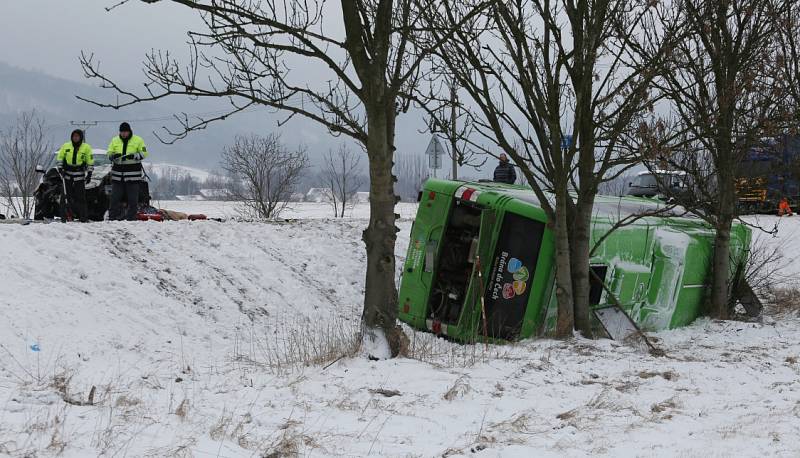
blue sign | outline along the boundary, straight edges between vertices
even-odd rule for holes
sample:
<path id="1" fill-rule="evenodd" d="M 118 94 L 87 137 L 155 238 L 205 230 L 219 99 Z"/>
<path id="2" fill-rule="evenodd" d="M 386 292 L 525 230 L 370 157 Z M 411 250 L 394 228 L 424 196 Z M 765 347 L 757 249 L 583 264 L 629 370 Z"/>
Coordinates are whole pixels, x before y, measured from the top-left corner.
<path id="1" fill-rule="evenodd" d="M 561 142 L 561 149 L 568 149 L 572 146 L 573 142 L 573 136 L 571 135 L 566 135 L 562 137 Z"/>

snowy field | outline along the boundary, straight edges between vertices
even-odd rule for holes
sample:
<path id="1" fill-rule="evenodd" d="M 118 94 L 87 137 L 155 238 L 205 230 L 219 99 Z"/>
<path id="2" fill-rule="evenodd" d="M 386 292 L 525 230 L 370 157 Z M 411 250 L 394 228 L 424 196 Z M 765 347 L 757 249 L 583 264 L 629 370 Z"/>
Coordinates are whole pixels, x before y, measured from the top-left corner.
<path id="1" fill-rule="evenodd" d="M 796 310 L 770 310 L 759 323 L 701 319 L 690 327 L 651 335 L 668 356 L 658 358 L 609 340 L 529 341 L 507 346 L 459 346 L 410 330 L 410 357 L 378 362 L 336 357 L 350 348 L 360 315 L 365 255 L 360 237 L 368 215 L 366 206 L 357 206 L 346 220 L 329 219 L 330 209 L 323 204 L 298 204 L 284 215 L 291 222 L 199 222 L 0 225 L 0 456 L 186 456 L 209 457 L 291 456 L 703 456 L 800 456 L 800 319 Z M 777 236 L 759 235 L 761 245 L 781 248 L 787 256 L 777 261 L 782 282 L 795 282 L 800 273 L 800 219 L 763 218 L 758 223 L 771 229 L 779 221 Z M 218 217 L 231 216 L 231 205 L 205 202 L 160 202 L 160 207 Z M 415 206 L 402 204 L 397 256 L 404 257 Z"/>
<path id="2" fill-rule="evenodd" d="M 239 204 L 234 202 L 214 201 L 176 201 L 163 200 L 151 202 L 153 206 L 160 208 L 188 213 L 201 213 L 213 218 L 237 218 L 239 214 Z M 282 219 L 325 219 L 334 218 L 332 205 L 324 203 L 300 202 L 298 203 L 289 203 L 286 209 L 278 216 Z M 349 219 L 369 219 L 369 208 L 368 204 L 361 203 L 350 207 L 345 210 L 345 216 Z M 396 208 L 396 213 L 400 214 L 401 218 L 412 219 L 416 213 L 417 203 L 399 203 Z"/>
<path id="3" fill-rule="evenodd" d="M 234 202 L 218 201 L 191 201 L 169 200 L 154 200 L 150 203 L 155 207 L 168 210 L 178 211 L 190 214 L 204 214 L 210 218 L 235 219 L 240 217 L 240 204 Z M 332 204 L 324 203 L 300 202 L 298 203 L 289 203 L 286 209 L 279 215 L 279 219 L 326 219 L 334 217 Z M 345 216 L 349 219 L 369 219 L 369 204 L 360 203 L 345 209 Z M 413 219 L 416 213 L 417 203 L 402 203 L 397 204 L 396 212 L 406 219 Z M 10 216 L 14 213 L 4 202 L 0 202 L 0 213 Z"/>

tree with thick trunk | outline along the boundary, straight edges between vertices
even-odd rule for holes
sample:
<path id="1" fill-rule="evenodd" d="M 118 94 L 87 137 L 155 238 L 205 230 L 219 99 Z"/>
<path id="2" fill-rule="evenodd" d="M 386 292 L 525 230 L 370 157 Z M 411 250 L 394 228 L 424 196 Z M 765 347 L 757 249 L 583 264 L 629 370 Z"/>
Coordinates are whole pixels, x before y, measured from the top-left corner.
<path id="1" fill-rule="evenodd" d="M 775 12 L 785 0 L 681 0 L 673 3 L 670 13 L 685 26 L 684 38 L 672 48 L 670 62 L 657 80 L 657 86 L 669 101 L 684 134 L 677 149 L 682 153 L 665 159 L 672 167 L 693 176 L 695 199 L 687 207 L 713 225 L 716 231 L 708 312 L 713 316 L 725 319 L 730 316 L 732 287 L 730 281 L 737 267 L 730 263 L 730 233 L 733 221 L 737 216 L 736 179 L 739 165 L 749 150 L 763 137 L 775 134 L 782 114 L 778 86 L 773 76 L 777 19 Z"/>
<path id="2" fill-rule="evenodd" d="M 589 297 L 589 272 L 592 210 L 599 183 L 616 178 L 632 165 L 633 154 L 621 140 L 652 102 L 648 92 L 655 68 L 665 56 L 663 50 L 632 67 L 629 62 L 636 59 L 631 50 L 629 37 L 647 28 L 647 33 L 672 34 L 672 24 L 655 24 L 661 6 L 623 0 L 572 1 L 568 0 L 517 0 L 509 2 L 498 2 L 482 17 L 457 30 L 436 53 L 442 74 L 452 75 L 458 85 L 470 98 L 465 107 L 477 134 L 464 140 L 476 149 L 494 155 L 498 149 L 512 158 L 536 194 L 556 236 L 556 296 L 558 303 L 557 336 L 572 336 L 573 326 L 587 336 L 592 333 Z M 430 2 L 423 10 L 430 34 L 439 39 L 436 31 L 449 29 L 468 12 L 470 1 L 443 0 Z"/>
<path id="3" fill-rule="evenodd" d="M 792 1 L 779 1 L 773 7 L 773 13 L 778 31 L 777 38 L 778 44 L 775 55 L 775 82 L 780 86 L 781 95 L 778 100 L 784 101 L 783 116 L 788 122 L 785 129 L 787 133 L 796 134 L 800 131 L 800 2 Z"/>
<path id="4" fill-rule="evenodd" d="M 213 117 L 190 118 L 184 115 L 174 117 L 180 128 L 167 130 L 172 142 L 208 125 L 256 106 L 272 107 L 287 113 L 288 117 L 301 116 L 323 124 L 332 134 L 349 136 L 365 149 L 369 162 L 370 186 L 370 222 L 363 235 L 367 253 L 366 291 L 364 299 L 363 336 L 366 352 L 375 358 L 397 355 L 400 330 L 396 325 L 397 307 L 394 248 L 396 238 L 393 166 L 395 119 L 408 105 L 405 95 L 416 83 L 423 63 L 432 50 L 418 46 L 410 39 L 417 29 L 419 14 L 412 0 L 341 0 L 341 16 L 334 11 L 336 2 L 291 0 L 142 0 L 148 3 L 170 2 L 198 14 L 204 23 L 204 30 L 189 31 L 191 56 L 188 63 L 180 63 L 165 51 L 152 51 L 143 63 L 146 78 L 144 94 L 127 91 L 99 71 L 99 65 L 91 55 L 82 54 L 81 60 L 86 76 L 97 80 L 120 95 L 119 101 L 110 103 L 88 100 L 100 106 L 118 108 L 137 103 L 158 100 L 174 95 L 228 99 L 231 109 Z M 326 74 L 316 87 L 293 67 L 299 59 Z"/>

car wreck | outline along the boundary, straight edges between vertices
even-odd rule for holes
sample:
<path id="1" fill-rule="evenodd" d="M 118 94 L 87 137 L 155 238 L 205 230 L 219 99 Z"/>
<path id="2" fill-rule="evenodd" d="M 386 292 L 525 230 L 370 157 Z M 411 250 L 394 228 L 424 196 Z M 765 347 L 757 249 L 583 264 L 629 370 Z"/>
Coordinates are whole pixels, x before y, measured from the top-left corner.
<path id="1" fill-rule="evenodd" d="M 464 342 L 474 342 L 480 339 L 507 341 L 547 335 L 554 331 L 557 314 L 555 291 L 555 235 L 547 225 L 547 218 L 533 190 L 520 186 L 484 182 L 472 183 L 431 179 L 424 186 L 403 269 L 399 293 L 399 318 L 411 326 Z M 714 230 L 699 218 L 687 216 L 680 209 L 670 210 L 660 201 L 646 198 L 597 196 L 592 231 L 592 244 L 599 243 L 590 260 L 592 275 L 590 298 L 598 331 L 609 331 L 598 311 L 611 306 L 621 310 L 639 329 L 657 331 L 688 325 L 701 314 L 711 277 Z M 737 285 L 750 250 L 751 230 L 743 224 L 734 224 L 731 233 L 731 284 Z M 622 217 L 652 213 L 620 228 L 613 227 Z"/>
<path id="2" fill-rule="evenodd" d="M 57 217 L 70 219 L 72 215 L 62 215 L 64 188 L 64 183 L 55 165 L 55 154 L 47 167 L 37 167 L 37 172 L 42 174 L 41 180 L 34 193 L 34 220 L 53 219 Z M 104 220 L 110 203 L 111 183 L 111 163 L 106 155 L 106 151 L 101 149 L 94 149 L 94 170 L 91 180 L 85 184 L 85 191 L 89 220 L 100 221 Z M 149 187 L 147 181 L 143 181 L 139 188 L 139 207 L 149 207 L 150 203 Z"/>

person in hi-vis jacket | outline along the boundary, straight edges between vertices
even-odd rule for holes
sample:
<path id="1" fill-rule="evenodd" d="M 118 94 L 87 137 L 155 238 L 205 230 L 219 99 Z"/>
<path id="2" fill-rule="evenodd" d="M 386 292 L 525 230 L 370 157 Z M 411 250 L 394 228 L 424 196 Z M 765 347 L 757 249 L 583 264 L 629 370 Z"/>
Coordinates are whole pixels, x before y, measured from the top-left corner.
<path id="1" fill-rule="evenodd" d="M 119 135 L 114 137 L 108 146 L 107 155 L 112 164 L 111 180 L 112 184 L 111 200 L 109 210 L 109 220 L 136 220 L 138 209 L 138 200 L 140 184 L 144 179 L 142 160 L 148 157 L 148 151 L 142 138 L 133 134 L 131 127 L 126 121 L 119 126 Z M 123 196 L 128 206 L 123 216 L 122 208 Z"/>
<path id="2" fill-rule="evenodd" d="M 88 222 L 88 213 L 85 195 L 85 184 L 91 180 L 94 161 L 91 146 L 84 141 L 84 134 L 82 130 L 76 129 L 71 133 L 70 140 L 62 145 L 56 157 L 58 171 L 64 181 L 64 188 L 66 195 L 62 197 L 62 221 L 66 222 L 70 213 L 73 219 L 78 219 L 82 222 Z"/>

